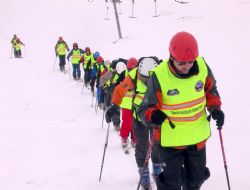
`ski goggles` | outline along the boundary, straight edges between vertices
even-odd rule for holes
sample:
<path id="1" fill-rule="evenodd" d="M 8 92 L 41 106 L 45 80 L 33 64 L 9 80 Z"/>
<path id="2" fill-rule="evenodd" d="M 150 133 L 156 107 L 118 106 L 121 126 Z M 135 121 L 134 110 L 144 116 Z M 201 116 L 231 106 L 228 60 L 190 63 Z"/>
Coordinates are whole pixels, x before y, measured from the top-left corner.
<path id="1" fill-rule="evenodd" d="M 185 62 L 181 62 L 175 61 L 178 66 L 184 66 L 188 64 L 193 64 L 194 62 L 195 61 Z"/>

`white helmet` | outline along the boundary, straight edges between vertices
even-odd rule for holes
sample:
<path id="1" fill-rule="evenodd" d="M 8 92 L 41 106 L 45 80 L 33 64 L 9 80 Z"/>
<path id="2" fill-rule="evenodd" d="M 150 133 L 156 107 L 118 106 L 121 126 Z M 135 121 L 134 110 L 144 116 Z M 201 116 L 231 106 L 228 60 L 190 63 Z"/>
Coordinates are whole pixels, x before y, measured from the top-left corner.
<path id="1" fill-rule="evenodd" d="M 109 66 L 111 63 L 111 61 L 109 60 L 105 60 L 104 64 L 107 66 Z"/>
<path id="2" fill-rule="evenodd" d="M 138 65 L 138 70 L 139 74 L 145 77 L 149 77 L 150 75 L 149 71 L 154 68 L 158 65 L 158 61 L 152 57 L 144 57 L 140 59 Z"/>
<path id="3" fill-rule="evenodd" d="M 119 62 L 115 65 L 117 66 L 115 67 L 118 74 L 121 74 L 125 69 L 126 71 L 126 64 L 123 62 Z"/>

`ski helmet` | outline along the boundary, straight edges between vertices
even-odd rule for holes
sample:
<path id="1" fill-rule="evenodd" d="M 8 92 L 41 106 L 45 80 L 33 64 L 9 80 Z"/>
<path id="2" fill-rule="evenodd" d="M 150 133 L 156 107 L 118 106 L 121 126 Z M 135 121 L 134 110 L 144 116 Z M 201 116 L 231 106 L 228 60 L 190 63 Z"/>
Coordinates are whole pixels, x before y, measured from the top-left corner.
<path id="1" fill-rule="evenodd" d="M 98 57 L 97 58 L 97 62 L 100 64 L 104 62 L 104 59 L 100 56 Z"/>
<path id="2" fill-rule="evenodd" d="M 63 39 L 60 35 L 59 40 L 59 41 L 63 41 Z"/>
<path id="3" fill-rule="evenodd" d="M 116 71 L 119 75 L 120 74 L 125 70 L 126 70 L 126 64 L 125 63 L 120 61 L 120 62 L 117 63 L 115 69 L 116 67 Z"/>
<path id="4" fill-rule="evenodd" d="M 169 49 L 170 54 L 174 59 L 175 60 L 179 62 L 191 62 L 195 60 L 198 56 L 199 54 L 198 45 L 196 40 L 193 35 L 189 34 L 191 33 L 186 32 L 182 31 L 184 32 L 179 32 L 173 36 L 170 42 Z"/>
<path id="5" fill-rule="evenodd" d="M 100 54 L 97 50 L 93 55 L 95 60 L 96 59 L 100 56 Z"/>
<path id="6" fill-rule="evenodd" d="M 88 47 L 86 47 L 85 50 L 85 52 L 90 52 L 90 48 Z"/>
<path id="7" fill-rule="evenodd" d="M 109 60 L 105 60 L 105 64 L 106 66 L 110 66 L 111 65 L 111 61 Z"/>
<path id="8" fill-rule="evenodd" d="M 138 63 L 138 70 L 139 74 L 145 77 L 149 77 L 150 75 L 150 73 L 149 73 L 151 69 L 155 68 L 158 64 L 159 63 L 158 60 L 157 60 L 152 57 L 144 57 L 140 59 Z"/>
<path id="9" fill-rule="evenodd" d="M 127 66 L 128 70 L 131 70 L 137 66 L 137 59 L 133 57 L 131 58 L 127 61 Z"/>
<path id="10" fill-rule="evenodd" d="M 77 43 L 73 43 L 73 48 L 78 48 L 78 44 Z"/>

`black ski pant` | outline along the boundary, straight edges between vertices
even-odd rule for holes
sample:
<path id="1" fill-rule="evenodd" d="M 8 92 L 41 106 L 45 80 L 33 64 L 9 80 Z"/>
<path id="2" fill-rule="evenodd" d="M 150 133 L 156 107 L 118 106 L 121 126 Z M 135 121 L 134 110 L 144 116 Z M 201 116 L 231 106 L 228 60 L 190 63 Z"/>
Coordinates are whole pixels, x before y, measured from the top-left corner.
<path id="1" fill-rule="evenodd" d="M 14 54 L 15 58 L 21 58 L 21 49 L 17 50 L 14 48 Z"/>
<path id="2" fill-rule="evenodd" d="M 59 64 L 60 70 L 64 70 L 65 69 L 66 59 L 65 60 L 65 55 L 59 55 Z"/>
<path id="3" fill-rule="evenodd" d="M 151 127 L 147 127 L 133 117 L 133 131 L 136 138 L 135 155 L 135 157 L 138 168 L 142 168 L 144 165 L 145 159 L 149 148 L 150 140 L 151 139 L 153 134 L 152 133 L 153 131 Z M 153 163 L 161 163 L 160 161 L 159 154 L 158 150 L 159 142 L 155 140 L 153 146 L 153 148 L 151 154 L 151 159 Z"/>
<path id="4" fill-rule="evenodd" d="M 87 68 L 85 68 L 84 71 L 84 82 L 86 86 L 90 81 L 90 76 L 91 70 Z"/>
<path id="5" fill-rule="evenodd" d="M 90 84 L 91 90 L 94 94 L 94 89 L 95 85 L 96 77 L 92 77 L 90 80 Z"/>
<path id="6" fill-rule="evenodd" d="M 111 101 L 113 88 L 111 87 L 107 87 L 103 89 L 104 95 L 104 101 L 105 107 L 110 107 L 111 105 Z M 113 123 L 114 126 L 120 126 L 121 121 L 120 118 L 120 110 L 112 114 L 111 119 Z"/>
<path id="7" fill-rule="evenodd" d="M 157 179 L 157 190 L 181 190 L 182 187 L 185 190 L 199 190 L 204 181 L 210 176 L 209 170 L 206 166 L 206 149 L 205 147 L 198 151 L 196 145 L 187 147 L 186 149 L 167 148 L 159 146 L 160 157 L 164 163 L 162 167 L 163 171 Z"/>

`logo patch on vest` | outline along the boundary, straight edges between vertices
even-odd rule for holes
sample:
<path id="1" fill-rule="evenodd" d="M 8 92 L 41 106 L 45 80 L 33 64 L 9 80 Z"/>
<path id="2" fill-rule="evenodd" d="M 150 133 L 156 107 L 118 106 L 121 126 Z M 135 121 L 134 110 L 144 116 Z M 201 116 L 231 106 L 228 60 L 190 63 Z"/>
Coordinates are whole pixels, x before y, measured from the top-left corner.
<path id="1" fill-rule="evenodd" d="M 167 93 L 168 96 L 172 96 L 180 94 L 178 93 L 180 92 L 176 89 L 172 89 L 174 90 L 169 90 Z"/>
<path id="2" fill-rule="evenodd" d="M 195 90 L 198 92 L 202 90 L 204 85 L 202 81 L 198 81 L 195 86 Z"/>

